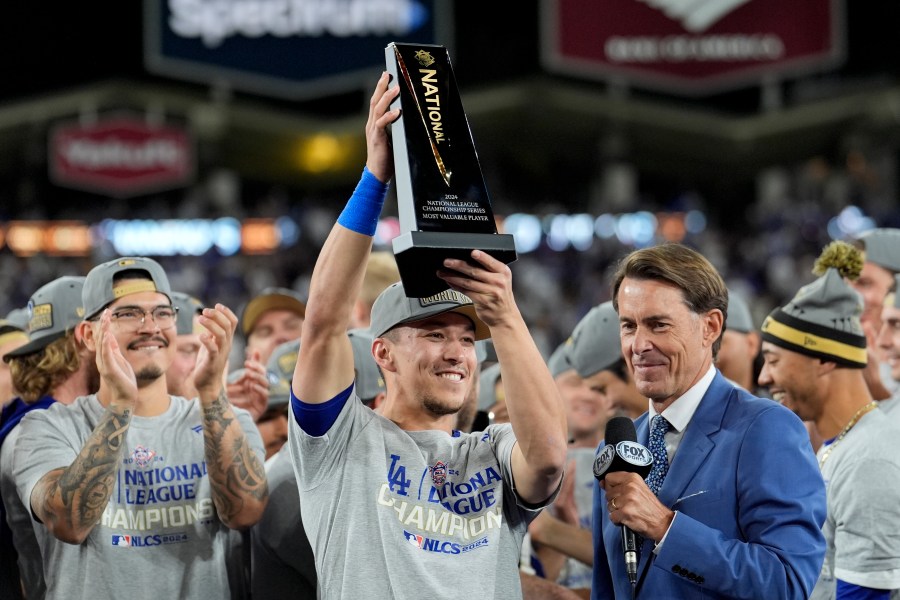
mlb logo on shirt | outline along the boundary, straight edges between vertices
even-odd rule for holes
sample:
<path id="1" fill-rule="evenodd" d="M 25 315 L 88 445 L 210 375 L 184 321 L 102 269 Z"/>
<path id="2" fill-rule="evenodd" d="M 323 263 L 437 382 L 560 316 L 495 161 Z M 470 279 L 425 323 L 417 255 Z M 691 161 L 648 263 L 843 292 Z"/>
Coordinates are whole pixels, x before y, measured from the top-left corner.
<path id="1" fill-rule="evenodd" d="M 403 531 L 404 535 L 407 541 L 412 545 L 421 549 L 423 544 L 424 539 L 423 536 L 414 534 L 405 530 Z"/>
<path id="2" fill-rule="evenodd" d="M 131 547 L 131 535 L 121 535 L 113 534 L 112 537 L 112 546 Z"/>

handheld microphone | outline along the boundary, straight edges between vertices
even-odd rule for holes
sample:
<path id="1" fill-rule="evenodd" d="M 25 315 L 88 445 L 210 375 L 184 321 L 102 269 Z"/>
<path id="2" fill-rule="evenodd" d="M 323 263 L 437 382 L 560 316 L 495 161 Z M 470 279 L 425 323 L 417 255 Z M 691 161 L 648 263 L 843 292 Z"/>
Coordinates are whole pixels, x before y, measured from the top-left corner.
<path id="1" fill-rule="evenodd" d="M 614 417 L 608 421 L 605 432 L 605 446 L 595 460 L 593 467 L 594 476 L 599 481 L 603 481 L 608 473 L 617 472 L 629 472 L 636 473 L 644 478 L 650 473 L 653 460 L 649 449 L 637 442 L 637 436 L 634 424 L 628 417 Z M 622 543 L 627 574 L 632 585 L 636 585 L 637 575 L 637 565 L 639 561 L 639 549 L 634 531 L 622 524 Z"/>

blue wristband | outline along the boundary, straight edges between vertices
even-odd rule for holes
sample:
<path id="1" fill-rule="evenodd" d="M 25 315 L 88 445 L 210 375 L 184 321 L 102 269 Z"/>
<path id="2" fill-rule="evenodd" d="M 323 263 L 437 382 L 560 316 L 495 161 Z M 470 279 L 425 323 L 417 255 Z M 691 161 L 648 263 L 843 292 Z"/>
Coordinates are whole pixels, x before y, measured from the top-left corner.
<path id="1" fill-rule="evenodd" d="M 387 193 L 389 185 L 379 181 L 365 166 L 361 179 L 336 222 L 348 229 L 367 236 L 374 236 L 378 221 Z"/>

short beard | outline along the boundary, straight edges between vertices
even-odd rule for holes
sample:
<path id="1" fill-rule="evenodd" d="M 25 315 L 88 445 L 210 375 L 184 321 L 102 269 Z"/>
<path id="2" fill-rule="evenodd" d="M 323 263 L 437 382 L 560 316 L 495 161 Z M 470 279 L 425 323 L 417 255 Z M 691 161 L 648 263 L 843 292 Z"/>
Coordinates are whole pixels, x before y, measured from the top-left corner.
<path id="1" fill-rule="evenodd" d="M 453 407 L 441 402 L 433 397 L 427 396 L 422 399 L 423 406 L 426 410 L 435 415 L 440 416 L 450 415 L 458 413 L 461 407 L 462 406 Z"/>
<path id="2" fill-rule="evenodd" d="M 138 388 L 142 388 L 147 386 L 154 382 L 164 375 L 162 369 L 157 366 L 148 366 L 135 373 Z"/>

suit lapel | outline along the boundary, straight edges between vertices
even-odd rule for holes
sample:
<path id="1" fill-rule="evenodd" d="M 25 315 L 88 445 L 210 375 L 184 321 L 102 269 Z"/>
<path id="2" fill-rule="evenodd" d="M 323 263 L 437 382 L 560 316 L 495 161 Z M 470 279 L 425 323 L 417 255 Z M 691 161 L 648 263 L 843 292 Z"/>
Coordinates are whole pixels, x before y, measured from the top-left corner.
<path id="1" fill-rule="evenodd" d="M 715 445 L 711 438 L 721 427 L 722 420 L 733 388 L 718 371 L 711 384 L 698 406 L 685 431 L 660 492 L 659 499 L 665 505 L 671 507 L 684 494 L 695 474 Z"/>
<path id="2" fill-rule="evenodd" d="M 731 384 L 717 371 L 716 375 L 694 414 L 677 449 L 675 457 L 661 489 L 659 498 L 664 505 L 671 507 L 684 492 L 695 474 L 715 445 L 710 437 L 719 430 L 732 390 Z M 644 539 L 641 548 L 640 561 L 638 566 L 639 582 L 646 576 L 645 572 L 651 562 L 654 541 Z M 636 421 L 637 437 L 645 446 L 649 446 L 649 420 L 646 413 Z"/>

